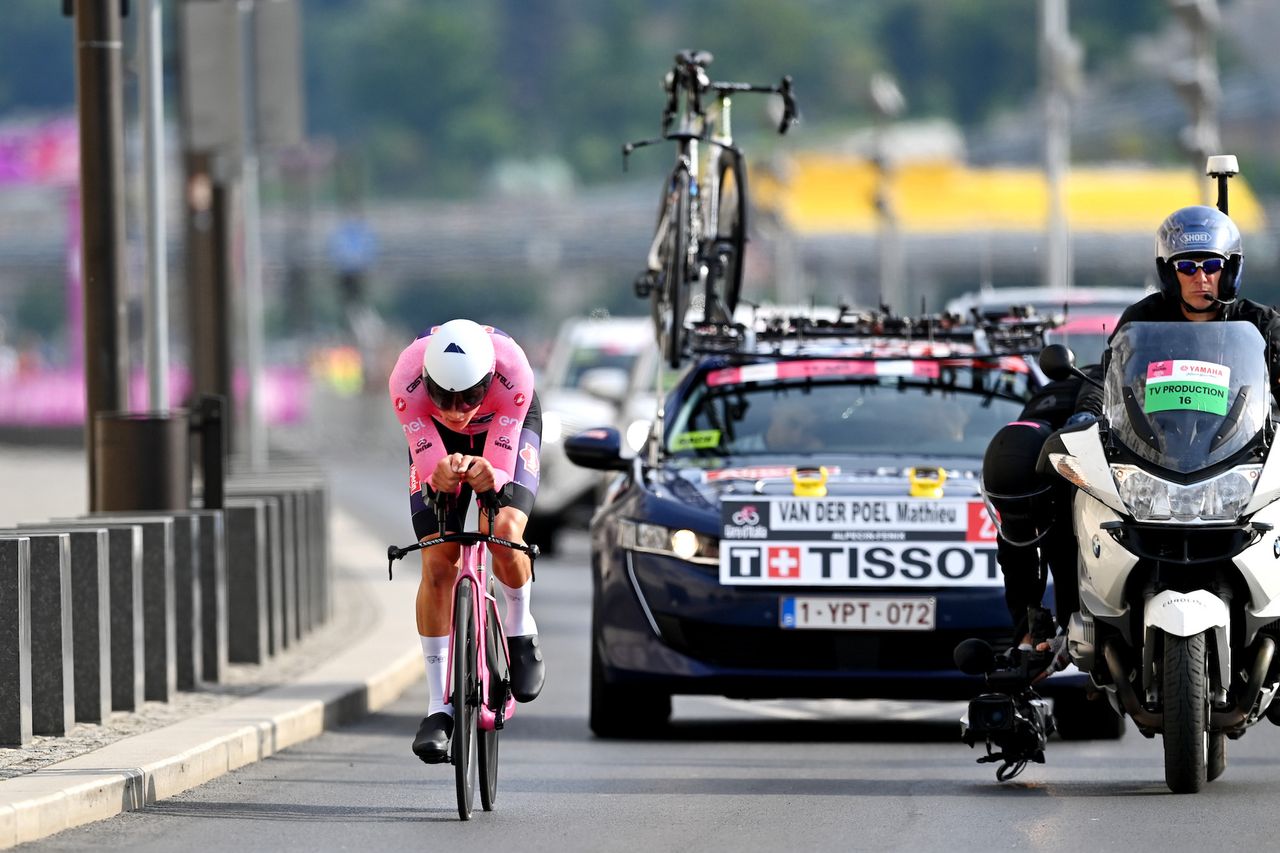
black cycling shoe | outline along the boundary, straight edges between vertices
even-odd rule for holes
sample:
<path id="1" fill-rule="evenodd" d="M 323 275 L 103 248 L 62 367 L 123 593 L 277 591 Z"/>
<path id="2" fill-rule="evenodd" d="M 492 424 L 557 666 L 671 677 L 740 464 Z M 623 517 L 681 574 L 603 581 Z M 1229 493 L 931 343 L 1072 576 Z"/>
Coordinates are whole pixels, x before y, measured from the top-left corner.
<path id="1" fill-rule="evenodd" d="M 447 762 L 449 746 L 453 725 L 453 716 L 443 712 L 438 712 L 423 719 L 412 745 L 413 752 L 425 763 L 431 764 Z"/>
<path id="2" fill-rule="evenodd" d="M 542 689 L 545 677 L 545 666 L 537 634 L 508 637 L 512 689 L 512 693 L 518 702 L 529 702 L 536 698 Z"/>

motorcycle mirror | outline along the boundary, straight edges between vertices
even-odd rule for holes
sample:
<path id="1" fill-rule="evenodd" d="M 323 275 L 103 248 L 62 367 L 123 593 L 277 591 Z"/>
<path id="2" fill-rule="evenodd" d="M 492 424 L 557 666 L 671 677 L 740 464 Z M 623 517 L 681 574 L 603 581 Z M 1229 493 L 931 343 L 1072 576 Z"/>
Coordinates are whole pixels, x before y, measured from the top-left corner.
<path id="1" fill-rule="evenodd" d="M 995 667 L 995 658 L 993 649 L 986 641 L 976 638 L 971 638 L 959 643 L 952 654 L 957 667 L 967 675 L 982 675 L 993 671 Z"/>
<path id="2" fill-rule="evenodd" d="M 1060 344 L 1051 344 L 1042 350 L 1039 357 L 1039 365 L 1043 373 L 1052 380 L 1056 381 L 1066 379 L 1073 374 L 1074 362 L 1074 355 L 1068 347 Z"/>

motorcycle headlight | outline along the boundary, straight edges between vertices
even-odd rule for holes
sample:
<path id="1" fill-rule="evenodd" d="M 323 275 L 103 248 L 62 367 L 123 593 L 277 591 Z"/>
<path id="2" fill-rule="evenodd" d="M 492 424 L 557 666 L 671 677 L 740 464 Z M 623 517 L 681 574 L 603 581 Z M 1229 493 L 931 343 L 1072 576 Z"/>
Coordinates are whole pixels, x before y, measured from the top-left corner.
<path id="1" fill-rule="evenodd" d="M 691 562 L 708 563 L 719 563 L 719 539 L 682 528 L 673 530 L 664 526 L 641 522 L 619 521 L 619 536 L 621 547 L 629 549 L 674 556 Z"/>
<path id="2" fill-rule="evenodd" d="M 1262 465 L 1240 466 L 1210 479 L 1185 485 L 1170 482 L 1154 476 L 1133 465 L 1110 465 L 1121 498 L 1136 520 L 1157 522 L 1232 521 L 1237 519 L 1248 505 L 1261 472 Z"/>

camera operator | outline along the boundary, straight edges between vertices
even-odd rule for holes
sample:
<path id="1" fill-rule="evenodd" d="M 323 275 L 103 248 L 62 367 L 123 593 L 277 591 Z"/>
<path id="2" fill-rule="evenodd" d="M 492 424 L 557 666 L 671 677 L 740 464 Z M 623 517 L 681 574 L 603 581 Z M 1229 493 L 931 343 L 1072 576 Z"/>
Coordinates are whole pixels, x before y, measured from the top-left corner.
<path id="1" fill-rule="evenodd" d="M 1037 474 L 1037 464 L 1043 444 L 1054 432 L 1070 424 L 1085 382 L 1076 376 L 1050 383 L 1035 392 L 1023 409 L 1019 419 L 1001 428 L 993 437 L 983 458 L 982 489 L 997 517 L 997 559 L 1004 577 L 1006 603 L 1013 626 L 1013 645 L 1046 652 L 1057 632 L 1051 613 L 1041 607 L 1049 572 L 1054 577 L 1055 611 L 1062 628 L 1078 608 L 1077 569 L 1077 545 L 1070 517 L 1071 487 L 1058 476 Z M 1100 368 L 1092 366 L 1083 369 L 1089 375 L 1100 376 Z"/>

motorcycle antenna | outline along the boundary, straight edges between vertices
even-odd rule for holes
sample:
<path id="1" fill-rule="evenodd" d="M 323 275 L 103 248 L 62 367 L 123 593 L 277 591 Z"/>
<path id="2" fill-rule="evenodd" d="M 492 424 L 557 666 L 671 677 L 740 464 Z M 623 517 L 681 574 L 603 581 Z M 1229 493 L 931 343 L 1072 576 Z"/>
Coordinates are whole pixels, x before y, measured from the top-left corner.
<path id="1" fill-rule="evenodd" d="M 1217 180 L 1217 208 L 1225 215 L 1229 215 L 1228 188 L 1228 180 L 1239 173 L 1238 159 L 1235 155 L 1222 154 L 1208 156 L 1206 166 L 1206 175 Z"/>

